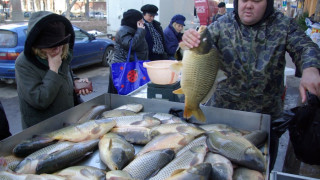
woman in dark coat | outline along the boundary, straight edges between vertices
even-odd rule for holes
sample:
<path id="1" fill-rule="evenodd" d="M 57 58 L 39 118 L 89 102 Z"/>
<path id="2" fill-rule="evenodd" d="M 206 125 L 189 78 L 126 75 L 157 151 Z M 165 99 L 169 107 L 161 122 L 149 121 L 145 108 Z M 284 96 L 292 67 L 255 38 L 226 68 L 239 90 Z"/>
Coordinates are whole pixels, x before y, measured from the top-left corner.
<path id="1" fill-rule="evenodd" d="M 36 124 L 68 109 L 74 107 L 74 87 L 70 63 L 72 59 L 72 54 L 75 36 L 72 25 L 68 19 L 60 15 L 45 11 L 39 11 L 31 14 L 28 24 L 28 33 L 25 45 L 24 51 L 20 54 L 15 63 L 16 72 L 17 92 L 18 93 L 23 129 L 27 128 Z M 80 91 L 80 94 L 85 94 L 90 93 L 87 89 Z"/>
<path id="2" fill-rule="evenodd" d="M 157 14 L 158 9 L 155 5 L 147 4 L 141 7 L 141 11 L 143 12 L 143 16 L 145 23 L 146 34 L 145 38 L 148 44 L 149 52 L 149 60 L 163 60 L 168 58 L 167 55 L 164 38 L 163 31 L 163 30 L 159 21 L 154 20 L 154 17 L 159 14 Z"/>
<path id="3" fill-rule="evenodd" d="M 168 54 L 168 59 L 175 59 L 174 56 L 175 53 L 178 48 L 179 44 L 179 43 L 182 39 L 183 34 L 182 32 L 184 25 L 185 27 L 184 21 L 187 19 L 182 15 L 178 14 L 174 16 L 173 16 L 169 24 L 164 31 L 164 36 L 166 48 L 166 50 Z"/>
<path id="4" fill-rule="evenodd" d="M 132 43 L 131 48 L 130 61 L 134 61 L 134 52 L 135 52 L 139 60 L 148 60 L 148 46 L 145 37 L 146 32 L 145 30 L 143 18 L 142 13 L 137 10 L 133 9 L 129 9 L 129 10 L 123 13 L 123 18 L 121 21 L 121 26 L 115 37 L 115 51 L 113 59 L 112 58 L 111 63 L 124 62 L 126 61 L 130 45 L 131 41 Z M 109 80 L 109 86 L 108 93 L 112 93 L 117 94 L 117 90 L 114 86 L 112 77 L 112 73 L 110 73 Z"/>

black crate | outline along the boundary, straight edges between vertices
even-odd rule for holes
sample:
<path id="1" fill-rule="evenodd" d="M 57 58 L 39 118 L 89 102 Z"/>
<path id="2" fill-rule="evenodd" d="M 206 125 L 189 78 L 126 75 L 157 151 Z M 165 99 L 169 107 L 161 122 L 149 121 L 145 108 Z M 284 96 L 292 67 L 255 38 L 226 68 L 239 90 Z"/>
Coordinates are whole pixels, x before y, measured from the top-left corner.
<path id="1" fill-rule="evenodd" d="M 181 102 L 181 101 L 178 95 L 172 93 L 172 91 L 173 91 L 180 88 L 180 82 L 176 82 L 176 83 L 169 85 L 160 85 L 152 83 L 148 83 L 147 94 L 147 98 L 150 99 L 160 99 L 167 100 L 175 102 Z"/>

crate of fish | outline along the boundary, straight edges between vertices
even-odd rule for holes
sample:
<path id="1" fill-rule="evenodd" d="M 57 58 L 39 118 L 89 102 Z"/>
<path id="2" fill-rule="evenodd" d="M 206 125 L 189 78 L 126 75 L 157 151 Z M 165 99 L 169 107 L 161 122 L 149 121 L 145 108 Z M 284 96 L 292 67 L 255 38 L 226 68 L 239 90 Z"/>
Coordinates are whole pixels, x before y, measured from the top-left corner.
<path id="1" fill-rule="evenodd" d="M 136 98 L 111 94 L 104 94 L 46 120 L 0 142 L 0 177 L 10 179 L 34 179 L 38 178 L 47 179 L 112 179 L 116 178 L 135 179 L 150 179 L 154 180 L 169 179 L 239 179 L 253 176 L 265 179 L 269 179 L 269 156 L 268 152 L 270 119 L 270 115 L 210 107 L 200 106 L 206 118 L 205 122 L 199 121 L 193 117 L 186 119 L 179 117 L 179 113 L 184 111 L 184 103 L 173 102 L 153 99 Z"/>

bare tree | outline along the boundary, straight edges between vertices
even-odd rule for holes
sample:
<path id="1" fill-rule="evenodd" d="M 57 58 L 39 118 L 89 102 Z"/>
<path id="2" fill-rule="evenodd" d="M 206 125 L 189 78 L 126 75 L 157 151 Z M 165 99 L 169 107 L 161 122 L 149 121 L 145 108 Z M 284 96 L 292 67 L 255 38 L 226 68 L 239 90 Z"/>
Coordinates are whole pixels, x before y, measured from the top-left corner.
<path id="1" fill-rule="evenodd" d="M 66 0 L 67 9 L 66 12 L 66 18 L 70 19 L 70 12 L 73 6 L 76 2 L 78 0 L 72 0 L 70 4 L 70 0 Z"/>
<path id="2" fill-rule="evenodd" d="M 87 19 L 91 18 L 89 16 L 89 0 L 86 0 L 85 7 L 85 18 Z"/>

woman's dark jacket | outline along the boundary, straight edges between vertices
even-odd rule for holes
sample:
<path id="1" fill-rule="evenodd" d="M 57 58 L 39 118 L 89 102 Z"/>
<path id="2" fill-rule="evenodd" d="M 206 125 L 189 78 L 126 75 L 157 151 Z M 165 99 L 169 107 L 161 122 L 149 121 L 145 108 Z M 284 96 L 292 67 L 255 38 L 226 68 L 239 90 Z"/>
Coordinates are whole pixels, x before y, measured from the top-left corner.
<path id="1" fill-rule="evenodd" d="M 164 54 L 157 54 L 153 53 L 152 48 L 153 50 L 153 43 L 154 45 L 153 39 L 151 35 L 150 31 L 147 26 L 145 26 L 146 34 L 145 38 L 147 42 L 149 50 L 149 60 L 158 60 L 167 59 L 167 55 L 166 51 Z M 162 41 L 164 49 L 165 49 L 165 44 L 163 30 L 161 26 L 161 23 L 155 20 L 153 20 L 152 23 L 154 27 L 161 36 L 162 37 Z"/>
<path id="2" fill-rule="evenodd" d="M 41 11 L 32 14 L 29 20 L 28 29 L 28 33 L 25 45 L 24 51 L 20 54 L 15 63 L 16 73 L 17 90 L 19 99 L 23 128 L 29 127 L 66 110 L 74 106 L 73 91 L 73 81 L 71 75 L 70 68 L 71 56 L 75 37 L 72 25 L 69 20 L 62 16 L 45 11 Z M 66 34 L 71 34 L 69 45 L 70 51 L 68 58 L 63 60 L 58 73 L 51 71 L 48 66 L 40 62 L 34 54 L 33 55 L 32 48 L 33 44 L 41 31 L 47 24 L 54 21 L 60 21 L 64 23 L 66 28 Z"/>
<path id="3" fill-rule="evenodd" d="M 175 53 L 178 48 L 179 44 L 179 43 L 182 39 L 182 33 L 178 33 L 171 24 L 169 24 L 164 31 L 164 37 L 165 41 L 166 51 L 169 56 L 174 56 Z"/>
<path id="4" fill-rule="evenodd" d="M 138 59 L 141 60 L 147 60 L 148 58 L 148 46 L 146 41 L 144 37 L 146 32 L 145 30 L 141 28 L 137 28 L 137 30 L 131 27 L 124 25 L 122 25 L 116 34 L 115 39 L 115 50 L 114 57 L 111 62 L 111 64 L 117 62 L 124 62 L 126 61 L 130 45 L 131 40 L 132 44 L 130 57 L 130 61 L 134 61 L 134 51 L 136 54 Z"/>

